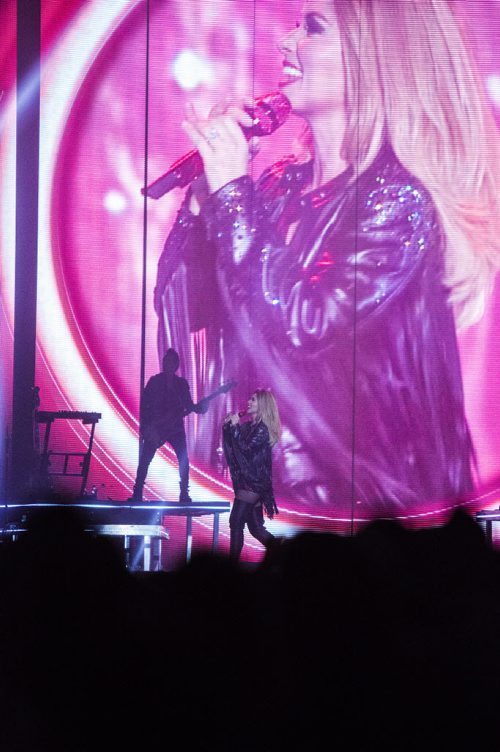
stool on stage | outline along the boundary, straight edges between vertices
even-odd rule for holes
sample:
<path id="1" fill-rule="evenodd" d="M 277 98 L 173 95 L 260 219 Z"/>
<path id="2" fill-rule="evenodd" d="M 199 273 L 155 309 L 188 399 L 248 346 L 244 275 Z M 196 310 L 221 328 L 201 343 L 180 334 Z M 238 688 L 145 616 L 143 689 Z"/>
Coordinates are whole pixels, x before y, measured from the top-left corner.
<path id="1" fill-rule="evenodd" d="M 493 524 L 496 522 L 500 522 L 500 507 L 499 509 L 489 510 L 483 510 L 476 513 L 475 518 L 478 523 L 482 528 L 484 530 L 487 541 L 491 544 L 493 544 Z"/>
<path id="2" fill-rule="evenodd" d="M 81 411 L 40 411 L 36 410 L 35 417 L 37 424 L 45 424 L 45 429 L 43 445 L 40 462 L 40 473 L 42 480 L 51 476 L 74 477 L 81 477 L 80 496 L 84 495 L 86 487 L 90 464 L 95 426 L 102 416 L 101 413 Z M 49 441 L 52 424 L 57 419 L 81 420 L 83 425 L 91 425 L 87 450 L 83 452 L 57 452 L 49 450 Z M 57 457 L 62 458 L 62 465 L 56 470 L 52 465 L 52 459 Z M 77 464 L 71 461 L 78 457 L 81 461 Z"/>
<path id="3" fill-rule="evenodd" d="M 142 560 L 143 562 L 142 571 L 148 572 L 161 570 L 161 563 L 162 541 L 170 539 L 167 529 L 161 525 L 122 524 L 103 524 L 86 527 L 87 531 L 100 535 L 118 537 L 123 537 L 124 543 L 125 565 L 127 569 L 131 569 L 131 538 L 142 538 Z"/>

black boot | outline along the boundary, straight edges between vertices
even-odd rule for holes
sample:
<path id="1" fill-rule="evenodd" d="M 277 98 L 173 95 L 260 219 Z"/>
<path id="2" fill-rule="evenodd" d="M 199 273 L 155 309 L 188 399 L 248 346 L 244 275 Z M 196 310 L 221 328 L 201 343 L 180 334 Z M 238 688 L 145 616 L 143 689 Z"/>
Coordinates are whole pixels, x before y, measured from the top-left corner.
<path id="1" fill-rule="evenodd" d="M 187 504 L 192 502 L 192 499 L 189 494 L 188 488 L 187 484 L 180 483 L 180 488 L 179 503 Z"/>
<path id="2" fill-rule="evenodd" d="M 244 543 L 244 529 L 246 522 L 248 513 L 251 512 L 251 505 L 236 498 L 235 497 L 229 518 L 230 534 L 230 548 L 229 555 L 231 560 L 235 562 L 239 561 L 240 556 Z"/>
<path id="3" fill-rule="evenodd" d="M 126 500 L 131 503 L 142 503 L 143 499 L 142 498 L 143 484 L 139 484 L 136 480 L 131 497 Z"/>

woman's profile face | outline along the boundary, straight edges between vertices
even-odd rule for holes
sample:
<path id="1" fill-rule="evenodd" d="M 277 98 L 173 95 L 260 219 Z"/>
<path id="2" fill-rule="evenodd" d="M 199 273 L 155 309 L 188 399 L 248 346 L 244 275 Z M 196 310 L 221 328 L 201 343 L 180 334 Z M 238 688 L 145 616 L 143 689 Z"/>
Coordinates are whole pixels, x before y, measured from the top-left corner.
<path id="1" fill-rule="evenodd" d="M 247 412 L 250 416 L 254 416 L 257 414 L 258 410 L 258 403 L 256 394 L 255 393 L 248 399 Z"/>
<path id="2" fill-rule="evenodd" d="M 297 27 L 286 35 L 279 44 L 279 49 L 284 56 L 283 69 L 279 85 L 290 101 L 294 112 L 307 118 L 324 115 L 329 115 L 344 108 L 344 73 L 340 34 L 332 0 L 306 0 Z"/>

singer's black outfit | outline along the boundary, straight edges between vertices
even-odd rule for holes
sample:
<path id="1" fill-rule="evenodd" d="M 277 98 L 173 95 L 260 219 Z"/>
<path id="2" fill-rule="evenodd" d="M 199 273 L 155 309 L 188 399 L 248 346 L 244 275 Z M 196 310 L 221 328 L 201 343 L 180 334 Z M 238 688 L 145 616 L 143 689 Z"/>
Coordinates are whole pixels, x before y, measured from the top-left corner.
<path id="1" fill-rule="evenodd" d="M 388 143 L 359 177 L 350 168 L 318 189 L 310 190 L 313 166 L 288 157 L 267 170 L 256 182 L 247 174 L 227 184 L 209 197 L 196 217 L 183 205 L 169 236 L 158 269 L 155 303 L 159 318 L 160 355 L 175 337 L 187 356 L 193 331 L 204 338 L 203 359 L 191 365 L 190 383 L 198 382 L 201 390 L 234 376 L 242 386 L 234 392 L 235 404 L 244 399 L 249 368 L 274 389 L 283 419 L 282 459 L 275 463 L 275 489 L 292 509 L 317 511 L 321 515 L 370 517 L 419 513 L 461 500 L 472 488 L 471 460 L 474 454 L 465 414 L 460 360 L 453 313 L 444 281 L 444 235 L 430 191 L 400 163 Z M 198 452 L 207 452 L 217 442 L 223 417 L 214 413 L 204 425 Z M 296 232 L 287 241 L 288 229 L 293 226 Z"/>
<path id="2" fill-rule="evenodd" d="M 244 528 L 246 524 L 250 533 L 266 547 L 274 540 L 274 536 L 264 527 L 263 508 L 270 519 L 278 512 L 274 496 L 272 481 L 272 449 L 270 444 L 268 427 L 261 421 L 233 425 L 229 422 L 223 424 L 223 444 L 225 457 L 229 468 L 235 496 L 229 520 L 230 530 L 230 557 L 234 560 L 238 560 L 244 543 Z"/>
<path id="3" fill-rule="evenodd" d="M 143 489 L 149 467 L 158 447 L 167 442 L 172 446 L 178 460 L 180 481 L 180 502 L 189 502 L 189 460 L 183 419 L 190 412 L 202 412 L 203 408 L 198 404 L 193 403 L 188 382 L 185 378 L 161 372 L 151 377 L 145 387 L 140 406 L 141 444 L 140 454 L 132 498 L 135 502 L 142 500 Z M 157 443 L 147 439 L 146 428 L 155 425 L 159 436 Z"/>

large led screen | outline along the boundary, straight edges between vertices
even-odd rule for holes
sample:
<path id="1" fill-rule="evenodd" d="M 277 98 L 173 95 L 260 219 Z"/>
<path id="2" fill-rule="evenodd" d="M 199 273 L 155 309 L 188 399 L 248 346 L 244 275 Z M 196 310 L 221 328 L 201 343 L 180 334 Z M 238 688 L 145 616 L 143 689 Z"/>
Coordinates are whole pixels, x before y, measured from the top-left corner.
<path id="1" fill-rule="evenodd" d="M 394 517 L 411 526 L 440 523 L 460 504 L 471 512 L 495 504 L 500 471 L 500 404 L 497 396 L 500 302 L 494 271 L 498 264 L 497 135 L 495 124 L 500 103 L 499 6 L 490 0 L 442 1 L 248 0 L 54 0 L 42 3 L 42 71 L 40 144 L 37 375 L 42 409 L 96 411 L 103 415 L 96 427 L 89 481 L 102 500 L 126 501 L 132 493 L 139 452 L 139 409 L 142 384 L 159 371 L 165 350 L 175 348 L 194 402 L 213 394 L 205 414 L 191 413 L 185 420 L 190 466 L 190 494 L 195 501 L 232 500 L 233 492 L 222 442 L 222 424 L 227 413 L 243 411 L 256 388 L 273 389 L 284 432 L 273 452 L 273 482 L 279 512 L 268 528 L 286 536 L 305 528 L 350 532 L 374 517 Z M 188 118 L 206 150 L 218 155 L 221 120 L 213 124 L 209 111 L 236 101 L 240 107 L 279 90 L 291 104 L 292 113 L 256 144 L 242 178 L 239 135 L 223 133 L 222 181 L 195 216 L 186 186 L 147 200 L 141 192 L 195 145 L 183 123 Z M 13 259 L 16 103 L 13 78 L 5 74 L 1 101 L 2 259 L 2 327 L 8 337 L 13 318 Z M 144 489 L 145 500 L 177 500 L 179 492 L 178 464 L 172 447 L 166 442 L 152 459 Z M 75 452 L 88 442 L 88 426 L 74 420 L 59 426 L 51 441 Z M 247 535 L 245 557 L 259 559 L 263 547 Z M 14 25 L 3 36 L 3 61 L 14 46 Z M 194 537 L 209 540 L 209 525 L 195 519 Z M 221 523 L 222 547 L 228 543 L 227 518 Z"/>

